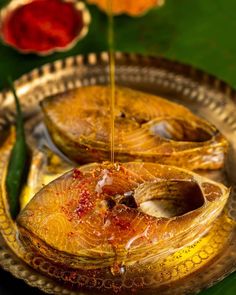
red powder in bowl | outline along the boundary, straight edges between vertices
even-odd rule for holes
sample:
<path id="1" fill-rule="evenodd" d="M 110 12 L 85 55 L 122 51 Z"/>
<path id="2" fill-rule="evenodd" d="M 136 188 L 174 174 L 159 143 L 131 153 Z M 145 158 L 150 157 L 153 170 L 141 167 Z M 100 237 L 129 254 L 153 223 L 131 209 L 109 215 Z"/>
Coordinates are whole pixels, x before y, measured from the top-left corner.
<path id="1" fill-rule="evenodd" d="M 2 31 L 5 42 L 13 46 L 26 51 L 32 51 L 45 52 L 55 48 L 63 48 L 73 41 L 83 28 L 83 18 L 82 11 L 76 10 L 73 3 L 65 2 L 58 0 L 36 0 L 19 7 L 7 16 L 4 22 Z"/>

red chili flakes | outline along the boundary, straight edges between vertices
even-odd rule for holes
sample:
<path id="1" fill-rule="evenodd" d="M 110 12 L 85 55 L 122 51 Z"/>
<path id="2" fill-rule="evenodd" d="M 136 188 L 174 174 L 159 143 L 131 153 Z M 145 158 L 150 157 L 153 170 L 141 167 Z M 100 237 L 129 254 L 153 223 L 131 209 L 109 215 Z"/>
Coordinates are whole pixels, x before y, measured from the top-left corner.
<path id="1" fill-rule="evenodd" d="M 81 217 L 88 213 L 92 208 L 93 206 L 93 202 L 91 200 L 91 196 L 90 192 L 86 189 L 84 189 L 81 191 L 81 195 L 80 198 L 79 203 L 75 211 L 78 216 Z"/>
<path id="2" fill-rule="evenodd" d="M 94 197 L 90 192 L 85 186 L 81 186 L 78 191 L 78 199 L 74 198 L 68 202 L 67 203 L 66 205 L 62 206 L 61 210 L 67 217 L 69 221 L 77 220 L 77 219 L 82 217 L 86 215 L 94 206 Z"/>
<path id="3" fill-rule="evenodd" d="M 73 171 L 73 177 L 74 179 L 78 179 L 79 180 L 83 178 L 83 173 L 77 168 L 76 167 Z"/>
<path id="4" fill-rule="evenodd" d="M 67 217 L 70 222 L 74 219 L 75 215 L 74 217 L 75 214 L 73 212 L 73 208 L 75 208 L 77 204 L 77 200 L 73 199 L 72 199 L 63 206 L 61 208 L 62 211 Z"/>
<path id="5" fill-rule="evenodd" d="M 115 216 L 113 220 L 115 226 L 116 226 L 121 230 L 126 230 L 130 229 L 131 225 L 130 221 L 124 219 L 118 216 Z"/>

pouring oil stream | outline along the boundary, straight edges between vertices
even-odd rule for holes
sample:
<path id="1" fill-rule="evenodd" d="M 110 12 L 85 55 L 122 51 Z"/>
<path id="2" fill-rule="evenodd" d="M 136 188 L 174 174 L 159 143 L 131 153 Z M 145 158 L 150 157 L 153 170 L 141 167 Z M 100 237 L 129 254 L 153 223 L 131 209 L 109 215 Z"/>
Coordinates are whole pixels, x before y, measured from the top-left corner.
<path id="1" fill-rule="evenodd" d="M 108 16 L 108 38 L 109 58 L 109 73 L 110 93 L 110 153 L 111 161 L 113 164 L 115 159 L 114 150 L 114 146 L 115 126 L 115 74 L 115 66 L 114 45 L 114 21 L 112 9 L 113 5 L 113 1 L 111 0 L 107 0 Z"/>
<path id="2" fill-rule="evenodd" d="M 110 154 L 111 162 L 113 165 L 115 160 L 114 147 L 115 125 L 115 91 L 116 87 L 115 82 L 115 60 L 114 37 L 114 25 L 113 8 L 113 0 L 107 0 L 108 22 L 108 39 L 109 61 L 109 83 L 110 89 L 109 93 L 110 97 L 110 147 Z M 110 270 L 113 275 L 120 275 L 124 273 L 125 271 L 125 267 L 117 264 L 116 257 L 112 266 Z M 114 247 L 115 257 L 116 255 L 116 250 Z"/>

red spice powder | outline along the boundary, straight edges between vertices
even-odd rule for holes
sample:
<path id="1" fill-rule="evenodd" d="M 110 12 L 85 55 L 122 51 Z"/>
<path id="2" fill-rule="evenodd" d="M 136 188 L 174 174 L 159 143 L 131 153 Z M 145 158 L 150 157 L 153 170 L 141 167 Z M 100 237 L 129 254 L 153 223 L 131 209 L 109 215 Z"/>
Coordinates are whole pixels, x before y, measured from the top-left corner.
<path id="1" fill-rule="evenodd" d="M 12 12 L 6 19 L 3 25 L 3 33 L 6 43 L 10 44 L 23 50 L 36 51 L 42 52 L 50 50 L 50 49 L 63 47 L 69 44 L 80 32 L 83 27 L 83 20 L 82 11 L 76 10 L 73 3 L 64 2 L 60 0 L 35 0 L 25 5 L 21 6 Z"/>
<path id="2" fill-rule="evenodd" d="M 81 180 L 83 177 L 83 173 L 77 168 L 76 167 L 73 171 L 73 179 L 76 179 Z"/>
<path id="3" fill-rule="evenodd" d="M 78 205 L 76 209 L 76 213 L 80 218 L 85 215 L 93 208 L 93 204 L 90 192 L 85 187 L 83 190 L 82 188 L 80 199 Z"/>
<path id="4" fill-rule="evenodd" d="M 120 229 L 121 230 L 125 230 L 125 231 L 129 229 L 130 229 L 131 225 L 130 221 L 124 219 L 118 216 L 114 216 L 113 222 L 114 220 L 114 225 Z"/>
<path id="5" fill-rule="evenodd" d="M 82 180 L 77 188 L 78 192 L 78 196 L 77 198 L 75 194 L 75 197 L 70 200 L 64 205 L 61 208 L 62 212 L 66 215 L 69 221 L 71 222 L 74 220 L 76 221 L 87 215 L 94 207 L 94 203 L 95 199 L 94 198 L 94 194 L 91 194 L 89 185 L 86 178 L 83 182 Z"/>

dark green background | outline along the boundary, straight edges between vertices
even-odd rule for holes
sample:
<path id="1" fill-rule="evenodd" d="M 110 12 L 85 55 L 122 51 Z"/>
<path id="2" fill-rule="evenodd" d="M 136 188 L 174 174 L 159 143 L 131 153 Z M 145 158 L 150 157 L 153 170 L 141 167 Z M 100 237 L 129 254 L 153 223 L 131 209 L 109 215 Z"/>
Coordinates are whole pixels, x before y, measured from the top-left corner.
<path id="1" fill-rule="evenodd" d="M 176 60 L 193 65 L 224 80 L 236 88 L 236 0 L 166 0 L 166 5 L 160 9 L 154 9 L 142 17 L 136 18 L 131 18 L 127 16 L 120 16 L 115 18 L 115 37 L 116 49 L 120 51 L 133 52 L 141 53 L 147 55 L 161 55 L 171 59 Z M 12 75 L 13 80 L 33 68 L 51 61 L 68 56 L 82 53 L 97 52 L 107 50 L 107 20 L 105 15 L 100 12 L 94 7 L 89 7 L 92 17 L 92 21 L 88 35 L 71 50 L 65 53 L 59 53 L 51 55 L 47 57 L 38 57 L 34 55 L 29 55 L 25 56 L 18 53 L 14 50 L 0 44 L 0 89 L 5 85 L 6 76 Z M 201 293 L 201 295 L 219 295 L 223 294 L 228 295 L 232 295 L 236 294 L 236 273 L 212 288 Z M 14 294 L 6 292 L 12 288 L 11 279 L 4 273 L 0 272 L 0 294 Z M 13 281 L 24 294 L 40 294 L 27 288 L 26 291 L 21 283 Z M 7 0 L 0 0 L 0 4 L 4 2 Z"/>

